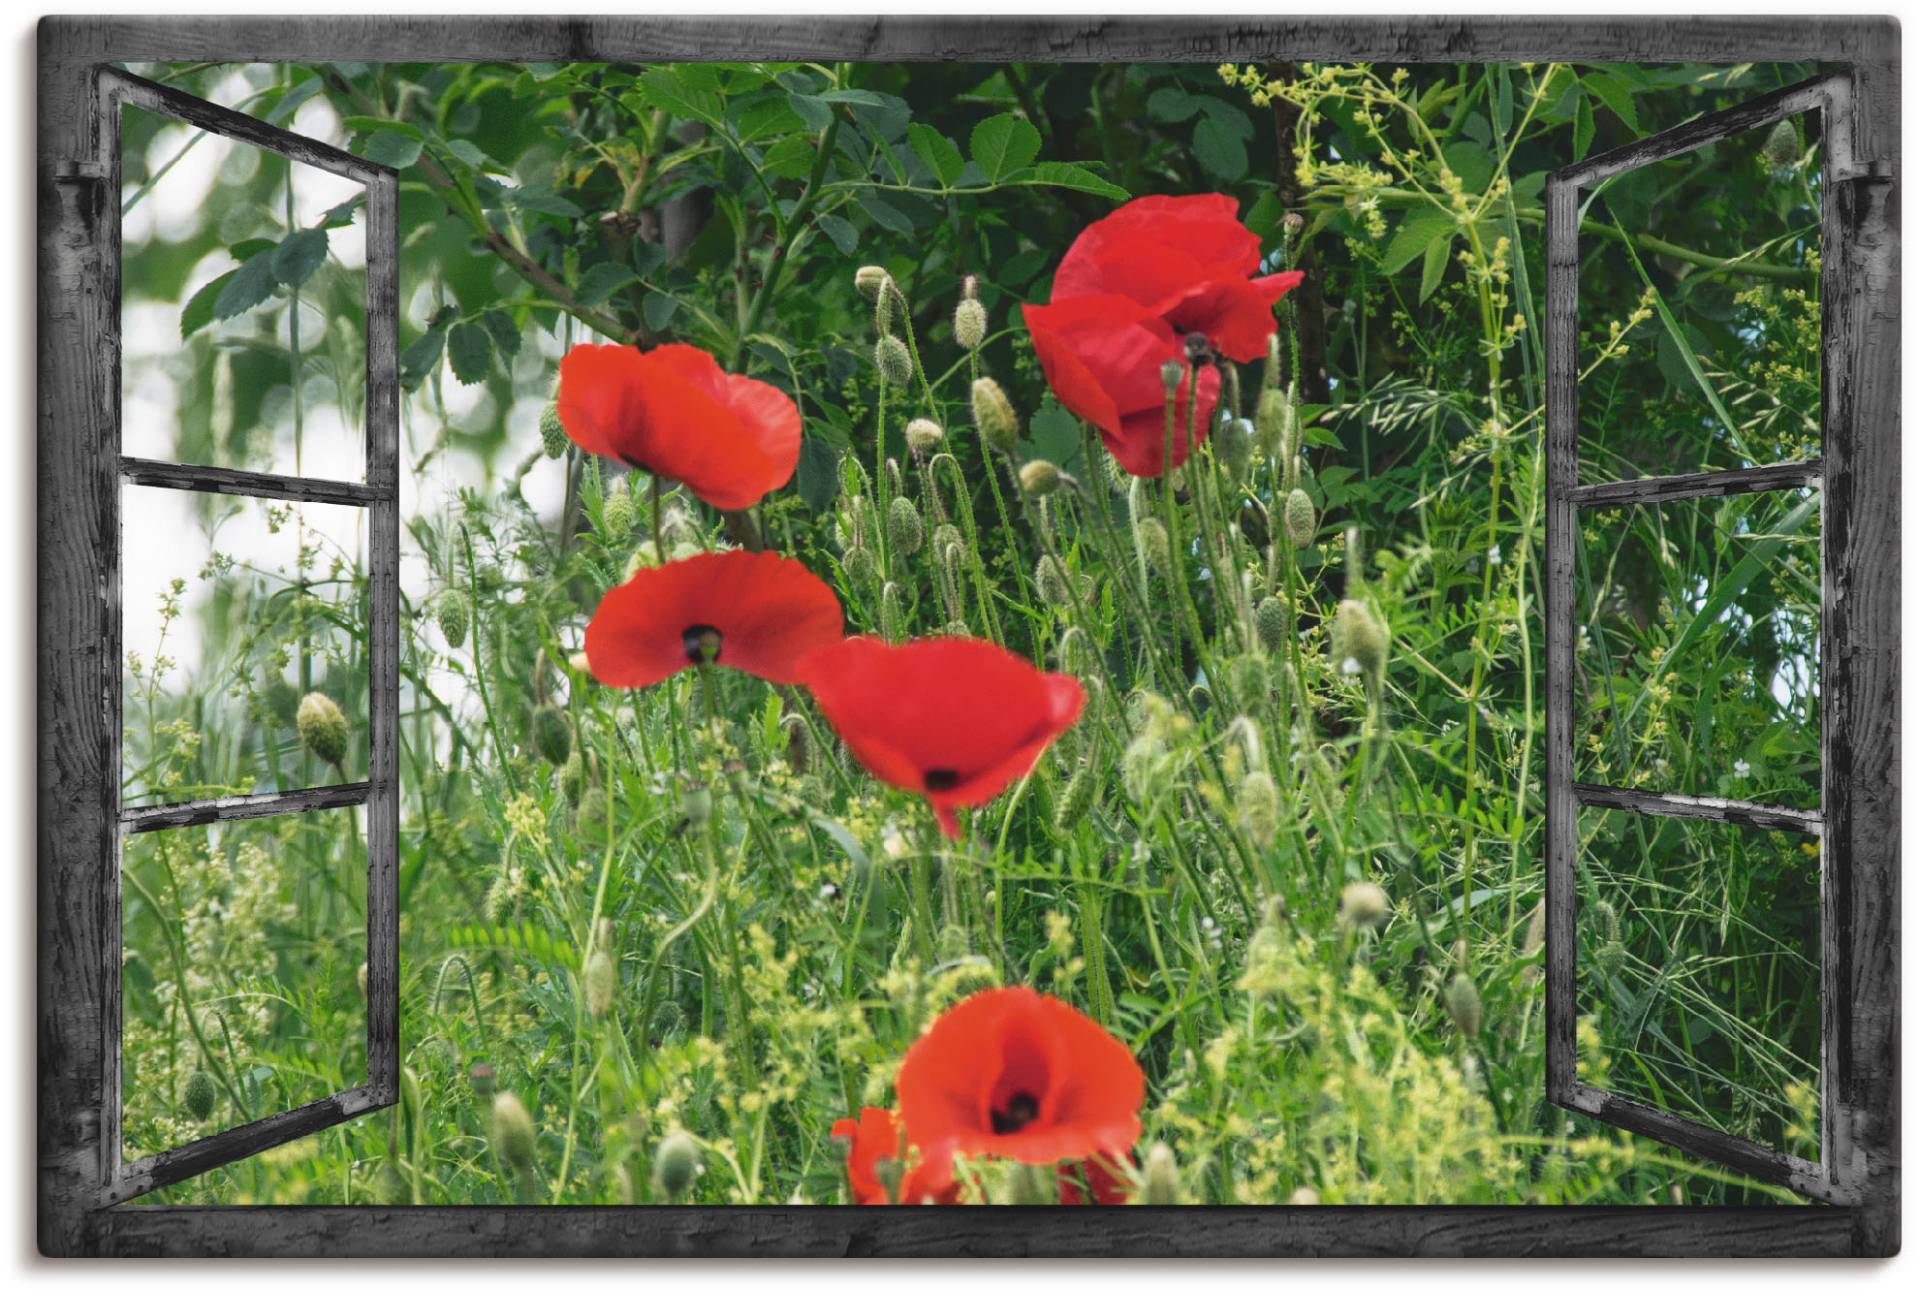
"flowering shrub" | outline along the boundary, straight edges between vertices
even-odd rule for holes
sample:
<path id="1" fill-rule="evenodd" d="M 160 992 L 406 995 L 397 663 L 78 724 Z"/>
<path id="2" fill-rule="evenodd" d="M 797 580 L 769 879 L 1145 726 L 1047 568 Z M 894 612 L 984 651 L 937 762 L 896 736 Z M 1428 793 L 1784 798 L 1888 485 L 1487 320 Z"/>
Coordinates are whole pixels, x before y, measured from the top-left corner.
<path id="1" fill-rule="evenodd" d="M 400 1107 L 166 1190 L 161 1200 L 416 1203 L 1485 1203 L 1785 1199 L 1544 1103 L 1538 674 L 1542 503 L 1539 178 L 1567 157 L 1789 79 L 1788 69 L 866 67 L 756 65 L 294 69 L 248 102 L 402 167 L 408 462 L 401 870 L 403 1086 Z M 127 1148 L 141 1155 L 360 1080 L 365 862 L 358 829 L 322 816 L 128 846 Z M 1582 1075 L 1804 1152 L 1818 1071 L 1799 904 L 1816 861 L 1800 848 L 1583 820 Z M 1583 756 L 1635 783 L 1788 801 L 1804 780 L 1814 679 L 1794 669 L 1819 568 L 1797 497 L 1777 515 L 1741 498 L 1682 522 L 1609 513 L 1584 532 Z M 1696 252 L 1654 193 L 1623 184 L 1589 234 L 1624 262 L 1582 293 L 1583 397 L 1597 459 L 1645 466 L 1698 437 L 1697 469 L 1804 447 L 1819 333 L 1806 234 Z M 289 562 L 208 559 L 196 666 L 174 658 L 187 583 L 164 584 L 160 644 L 129 664 L 129 790 L 204 796 L 359 778 L 367 741 L 354 552 L 275 512 L 299 539 Z M 353 383 L 250 366 L 314 301 L 351 295 L 356 269 L 336 264 L 187 334 L 166 370 L 354 418 Z M 1740 173 L 1739 231 L 1804 213 L 1806 149 L 1796 135 Z M 204 256 L 151 276 L 184 292 L 229 252 L 207 230 L 150 252 Z M 222 221 L 249 239 L 274 177 L 245 175 Z M 199 67 L 168 73 L 215 97 L 234 86 Z M 234 425 L 221 442 L 243 457 L 278 449 Z"/>

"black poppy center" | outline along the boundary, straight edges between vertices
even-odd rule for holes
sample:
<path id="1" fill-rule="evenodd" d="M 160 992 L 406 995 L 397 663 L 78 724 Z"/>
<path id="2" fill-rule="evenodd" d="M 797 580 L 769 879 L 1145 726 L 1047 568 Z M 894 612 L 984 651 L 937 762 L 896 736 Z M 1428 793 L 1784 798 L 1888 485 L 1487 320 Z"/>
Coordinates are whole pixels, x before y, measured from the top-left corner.
<path id="1" fill-rule="evenodd" d="M 1038 1100 L 1031 1094 L 1021 1090 L 1008 1099 L 1004 1108 L 996 1108 L 991 1111 L 991 1122 L 994 1134 L 1016 1134 L 1037 1117 L 1039 1109 Z"/>
<path id="2" fill-rule="evenodd" d="M 695 624 L 685 628 L 682 635 L 685 655 L 690 663 L 699 664 L 717 661 L 720 657 L 722 645 L 722 633 L 715 627 L 705 624 Z"/>
<path id="3" fill-rule="evenodd" d="M 924 772 L 924 785 L 930 791 L 946 791 L 957 787 L 960 781 L 960 773 L 956 770 L 945 768 L 933 768 Z"/>

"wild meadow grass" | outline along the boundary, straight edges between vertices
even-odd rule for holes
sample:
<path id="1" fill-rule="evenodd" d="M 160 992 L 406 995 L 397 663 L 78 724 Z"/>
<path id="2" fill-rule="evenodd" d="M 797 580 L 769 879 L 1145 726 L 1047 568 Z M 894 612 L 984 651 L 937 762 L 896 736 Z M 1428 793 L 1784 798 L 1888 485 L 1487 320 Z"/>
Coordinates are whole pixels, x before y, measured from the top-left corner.
<path id="1" fill-rule="evenodd" d="M 1792 1199 L 1545 1103 L 1541 773 L 1543 468 L 1538 167 L 1611 92 L 1544 65 L 1406 74 L 1339 67 L 1098 81 L 1110 96 L 1170 90 L 1214 104 L 1172 123 L 1292 109 L 1296 205 L 1266 222 L 1270 271 L 1302 266 L 1315 287 L 1282 300 L 1268 358 L 1221 365 L 1221 419 L 1183 468 L 1145 479 L 1118 470 L 1096 434 L 1048 393 L 1017 305 L 1043 293 L 994 283 L 965 305 L 952 258 L 897 243 L 849 258 L 825 228 L 803 278 L 739 256 L 781 292 L 766 298 L 725 260 L 670 289 L 690 336 L 791 390 L 808 423 L 799 481 L 747 513 L 720 514 L 677 487 L 577 449 L 551 419 L 503 414 L 512 463 L 479 485 L 446 486 L 427 459 L 458 453 L 437 356 L 409 403 L 416 475 L 403 636 L 400 1104 L 156 1194 L 169 1203 L 844 1203 L 849 1191 L 832 1123 L 890 1101 L 902 1056 L 936 1015 L 985 986 L 1024 984 L 1071 1004 L 1126 1044 L 1147 1074 L 1137 1162 L 1170 1148 L 1176 1198 L 1197 1203 L 1666 1203 Z M 137 1157 L 364 1080 L 365 841 L 353 810 L 138 836 L 125 847 L 126 1153 Z M 1581 811 L 1581 1077 L 1805 1154 L 1818 1086 L 1817 850 L 1791 835 Z M 1776 494 L 1587 514 L 1580 545 L 1578 751 L 1584 778 L 1817 806 L 1818 678 L 1804 665 L 1818 620 L 1817 504 Z M 758 540 L 833 585 L 852 635 L 983 637 L 1083 684 L 1086 709 L 1027 776 L 944 838 L 924 803 L 867 775 L 803 689 L 706 666 L 638 691 L 599 685 L 585 666 L 581 632 L 600 597 L 640 568 Z M 313 531 L 295 507 L 296 555 L 277 562 L 240 549 L 199 571 L 200 662 L 170 682 L 164 648 L 128 676 L 128 791 L 173 799 L 358 778 L 364 765 L 366 585 L 351 542 Z M 1817 305 L 1800 274 L 1818 250 L 1776 239 L 1762 259 L 1794 276 L 1743 276 L 1654 252 L 1623 229 L 1618 244 L 1650 262 L 1582 312 L 1588 476 L 1617 479 L 1684 434 L 1769 461 L 1794 452 L 1817 405 Z M 500 378 L 547 389 L 558 350 L 593 333 L 550 309 Z M 364 116 L 406 113 L 370 73 L 324 89 Z M 1740 182 L 1804 202 L 1804 158 L 1774 159 Z M 1646 115 L 1690 85 L 1752 90 L 1654 70 L 1633 86 Z M 752 105 L 746 74 L 686 109 L 738 124 Z M 1051 270 L 1079 225 L 1005 230 Z M 832 185 L 776 168 L 770 143 L 750 168 L 818 203 Z M 871 261 L 901 295 L 877 320 L 854 272 Z M 521 491 L 537 471 L 565 480 L 558 522 Z M 660 117 L 618 136 L 644 155 L 671 155 Z M 1126 177 L 1131 192 L 1194 190 L 1172 166 Z M 1045 120 L 1016 77 L 978 92 Z M 1315 398 L 1302 342 L 1325 346 L 1334 380 Z M 1007 393 L 1013 434 L 976 395 L 982 376 Z M 598 139 L 611 127 L 578 104 L 561 129 Z M 986 1196 L 1017 1200 L 1019 1179 L 985 1163 Z M 1739 345 L 1714 347 L 1695 323 L 1715 309 Z M 1078 161 L 1065 129 L 1049 121 L 1046 160 Z M 791 253 L 804 209 L 764 225 Z M 1325 302 L 1330 329 L 1302 331 L 1302 298 Z M 860 69 L 840 68 L 813 88 L 857 92 Z M 843 170 L 878 176 L 883 148 Z M 905 95 L 938 128 L 941 105 Z"/>

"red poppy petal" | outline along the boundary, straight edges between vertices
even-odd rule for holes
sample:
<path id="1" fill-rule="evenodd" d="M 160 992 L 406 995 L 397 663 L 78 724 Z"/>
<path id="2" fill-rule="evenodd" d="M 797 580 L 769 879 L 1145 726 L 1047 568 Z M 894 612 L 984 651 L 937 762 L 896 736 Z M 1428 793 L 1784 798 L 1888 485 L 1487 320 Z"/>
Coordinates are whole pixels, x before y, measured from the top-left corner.
<path id="1" fill-rule="evenodd" d="M 1166 467 L 1166 420 L 1163 406 L 1126 415 L 1117 434 L 1102 433 L 1102 442 L 1126 471 L 1139 477 L 1158 477 Z M 1192 441 L 1201 443 L 1208 437 L 1217 409 L 1219 378 L 1218 370 L 1210 366 L 1200 369 L 1200 400 L 1192 421 Z M 1176 468 L 1185 462 L 1189 454 L 1187 388 L 1184 384 L 1176 398 L 1175 433 L 1173 437 L 1171 463 Z"/>
<path id="2" fill-rule="evenodd" d="M 624 446 L 637 457 L 644 452 L 638 393 L 644 370 L 643 354 L 628 345 L 577 344 L 562 358 L 556 400 L 557 409 L 564 431 L 582 450 L 599 456 L 620 457 Z"/>
<path id="3" fill-rule="evenodd" d="M 683 635 L 684 628 L 702 620 L 704 579 L 697 564 L 690 560 L 638 571 L 628 582 L 606 592 L 586 629 L 584 647 L 592 675 L 604 685 L 634 688 L 654 685 L 688 666 Z"/>
<path id="4" fill-rule="evenodd" d="M 769 466 L 767 492 L 784 486 L 792 479 L 797 466 L 801 444 L 802 420 L 795 402 L 777 387 L 750 377 L 735 375 L 727 378 L 726 396 L 729 405 L 740 419 L 753 430 Z"/>
<path id="5" fill-rule="evenodd" d="M 1023 305 L 1023 315 L 1049 387 L 1064 406 L 1077 417 L 1101 429 L 1118 432 L 1121 413 L 1101 379 L 1077 353 L 1067 334 L 1054 326 L 1048 311 L 1052 306 Z"/>

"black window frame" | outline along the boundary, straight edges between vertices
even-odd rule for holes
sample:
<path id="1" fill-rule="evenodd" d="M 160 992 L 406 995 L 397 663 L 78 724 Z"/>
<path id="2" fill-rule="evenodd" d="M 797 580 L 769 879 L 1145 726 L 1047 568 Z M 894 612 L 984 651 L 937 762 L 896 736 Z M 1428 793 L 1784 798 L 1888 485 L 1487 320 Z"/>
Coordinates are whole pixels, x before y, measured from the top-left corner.
<path id="1" fill-rule="evenodd" d="M 1898 282 L 1899 35 L 1891 19 L 1837 18 L 830 19 L 418 18 L 88 18 L 43 19 L 39 31 L 39 282 L 39 1244 L 46 1254 L 785 1254 L 1889 1255 L 1898 1249 Z M 1844 941 L 1848 1007 L 1825 1017 L 1836 1116 L 1825 1115 L 1822 1156 L 1850 1181 L 1825 1204 L 1781 1207 L 1472 1206 L 922 1210 L 796 1207 L 182 1207 L 120 1204 L 103 1110 L 118 1107 L 105 1038 L 117 1038 L 117 891 L 118 493 L 118 326 L 115 153 L 99 137 L 101 83 L 114 64 L 186 61 L 649 61 L 747 58 L 773 59 L 1283 62 L 1816 62 L 1845 86 L 1830 132 L 1845 131 L 1854 164 L 1835 180 L 1826 259 L 1822 287 L 1828 439 L 1820 464 L 1826 511 L 1822 682 L 1826 714 L 1823 925 Z M 398 1074 L 393 780 L 369 775 L 369 837 L 387 835 L 369 876 L 369 1078 L 361 1105 L 330 1100 L 293 1111 L 316 1127 L 394 1101 Z M 397 555 L 397 477 L 376 464 L 375 440 L 398 431 L 391 339 L 375 332 L 369 299 L 369 508 L 381 508 L 370 577 L 391 578 Z M 1549 587 L 1571 582 L 1573 391 L 1563 369 L 1548 384 Z M 194 1144 L 177 1177 L 301 1134 L 280 1116 Z M 1570 982 L 1574 929 L 1567 855 L 1548 862 L 1548 965 Z M 1570 1096 L 1571 999 L 1549 993 L 1550 1096 Z M 1549 257 L 1549 353 L 1573 343 L 1571 261 Z M 316 145 L 181 95 L 179 106 L 282 152 Z M 368 186 L 370 298 L 374 239 L 397 238 L 396 188 L 387 172 Z M 1548 796 L 1571 802 L 1571 765 L 1559 723 L 1548 729 Z M 1575 216 L 1564 171 L 1548 189 L 1548 237 L 1564 239 Z M 1548 604 L 1548 659 L 1571 655 L 1569 604 Z M 263 478 L 193 467 L 193 486 L 252 493 Z M 397 620 L 392 639 L 371 688 L 397 696 Z M 397 284 L 388 277 L 377 295 L 397 318 Z M 397 754 L 373 740 L 373 767 Z"/>

